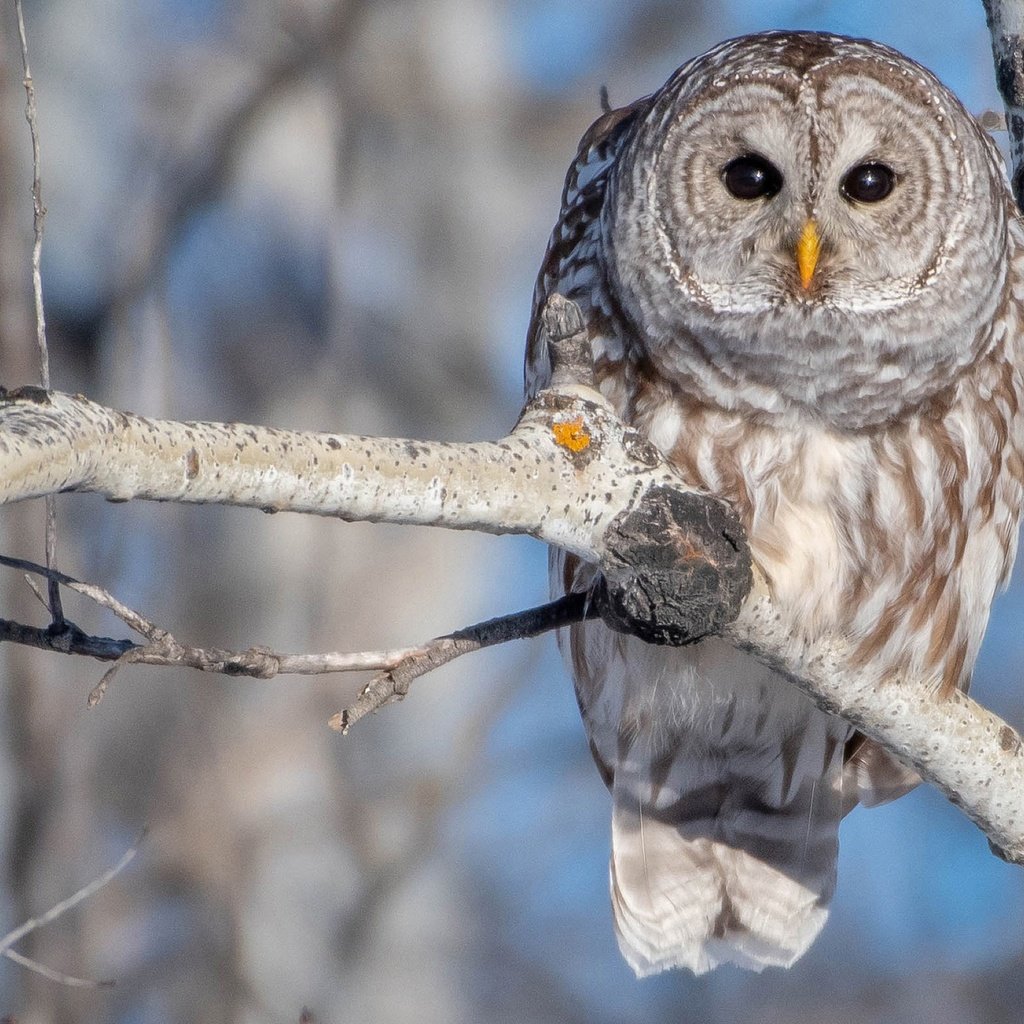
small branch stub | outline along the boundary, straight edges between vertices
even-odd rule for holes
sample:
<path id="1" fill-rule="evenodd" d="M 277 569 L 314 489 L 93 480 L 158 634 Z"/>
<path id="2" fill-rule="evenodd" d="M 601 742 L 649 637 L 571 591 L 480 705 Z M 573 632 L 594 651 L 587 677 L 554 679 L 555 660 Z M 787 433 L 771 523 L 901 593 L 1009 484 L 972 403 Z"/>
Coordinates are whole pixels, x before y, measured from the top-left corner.
<path id="1" fill-rule="evenodd" d="M 569 385 L 579 385 L 594 388 L 596 384 L 589 336 L 580 310 L 577 304 L 556 293 L 549 297 L 542 313 L 542 324 L 547 337 L 552 367 L 551 379 L 548 386 L 555 389 Z"/>

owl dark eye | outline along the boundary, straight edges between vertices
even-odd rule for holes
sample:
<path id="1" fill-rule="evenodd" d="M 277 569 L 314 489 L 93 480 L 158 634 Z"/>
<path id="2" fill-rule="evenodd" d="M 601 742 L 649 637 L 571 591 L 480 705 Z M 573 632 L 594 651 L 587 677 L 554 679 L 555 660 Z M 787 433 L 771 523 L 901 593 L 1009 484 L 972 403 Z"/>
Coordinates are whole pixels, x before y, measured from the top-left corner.
<path id="1" fill-rule="evenodd" d="M 758 155 L 748 154 L 730 161 L 721 172 L 722 181 L 730 194 L 739 199 L 748 200 L 773 197 L 781 190 L 783 182 L 782 174 L 772 163 Z"/>
<path id="2" fill-rule="evenodd" d="M 896 176 L 892 169 L 884 164 L 876 162 L 868 162 L 854 167 L 847 172 L 841 184 L 841 191 L 847 199 L 861 203 L 873 203 L 885 199 L 892 191 L 896 182 Z"/>

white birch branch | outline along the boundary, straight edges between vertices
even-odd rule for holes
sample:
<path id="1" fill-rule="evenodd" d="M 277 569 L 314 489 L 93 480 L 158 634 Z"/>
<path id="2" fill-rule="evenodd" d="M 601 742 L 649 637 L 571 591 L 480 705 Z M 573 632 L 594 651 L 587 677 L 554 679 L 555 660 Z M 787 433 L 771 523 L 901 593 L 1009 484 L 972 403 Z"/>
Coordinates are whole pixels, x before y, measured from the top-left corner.
<path id="1" fill-rule="evenodd" d="M 962 693 L 938 703 L 931 689 L 912 679 L 890 680 L 880 687 L 847 668 L 845 643 L 834 638 L 803 650 L 781 627 L 762 576 L 745 572 L 745 544 L 731 535 L 732 519 L 712 514 L 716 503 L 687 488 L 650 445 L 614 417 L 602 397 L 582 385 L 560 386 L 537 397 L 510 436 L 492 443 L 454 444 L 296 432 L 242 425 L 159 421 L 110 410 L 80 397 L 26 390 L 0 400 L 0 503 L 66 490 L 95 491 L 115 500 L 146 499 L 234 504 L 382 522 L 415 523 L 500 533 L 527 533 L 597 563 L 629 596 L 639 584 L 641 601 L 614 602 L 611 616 L 618 628 L 633 628 L 622 608 L 649 612 L 651 619 L 637 628 L 677 642 L 715 630 L 783 672 L 823 708 L 840 715 L 904 759 L 966 811 L 1003 857 L 1024 864 L 1024 755 L 1018 733 Z M 672 572 L 652 573 L 642 551 L 622 547 L 623 523 L 639 516 L 638 535 L 647 527 L 647 549 L 675 545 L 679 557 Z M 661 527 L 651 525 L 650 511 L 668 496 L 671 508 Z"/>
<path id="2" fill-rule="evenodd" d="M 603 534 L 610 519 L 656 485 L 680 486 L 679 478 L 647 442 L 618 422 L 601 396 L 586 387 L 543 393 L 510 435 L 496 442 L 454 443 L 292 431 L 245 424 L 159 420 L 109 409 L 80 396 L 25 388 L 0 395 L 0 504 L 69 491 L 98 493 L 116 502 L 140 499 L 253 507 L 268 512 L 293 511 L 356 521 L 439 526 L 501 534 L 529 534 L 592 561 L 604 554 Z"/>
<path id="3" fill-rule="evenodd" d="M 721 632 L 725 638 L 785 675 L 822 708 L 847 720 L 914 768 L 961 809 L 987 836 L 993 851 L 1004 859 L 1024 866 L 1024 741 L 1015 729 L 961 691 L 954 691 L 947 699 L 938 699 L 933 688 L 909 678 L 889 678 L 879 683 L 873 676 L 849 670 L 851 646 L 840 637 L 804 649 L 781 625 L 764 578 L 755 571 L 755 582 L 738 618 Z"/>

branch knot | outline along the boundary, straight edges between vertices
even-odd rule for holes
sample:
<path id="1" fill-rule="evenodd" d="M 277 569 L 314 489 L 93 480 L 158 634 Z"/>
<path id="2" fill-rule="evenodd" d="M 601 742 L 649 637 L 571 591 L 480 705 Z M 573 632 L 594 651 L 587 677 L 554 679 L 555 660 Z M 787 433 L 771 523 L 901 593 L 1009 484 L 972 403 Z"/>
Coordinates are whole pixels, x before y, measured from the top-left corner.
<path id="1" fill-rule="evenodd" d="M 651 644 L 680 646 L 715 633 L 736 619 L 753 582 L 751 553 L 738 517 L 727 504 L 709 495 L 681 492 L 669 486 L 655 486 L 646 492 L 635 507 L 615 518 L 604 536 L 608 550 L 601 564 L 603 577 L 594 596 L 603 620 L 614 630 L 632 634 Z"/>

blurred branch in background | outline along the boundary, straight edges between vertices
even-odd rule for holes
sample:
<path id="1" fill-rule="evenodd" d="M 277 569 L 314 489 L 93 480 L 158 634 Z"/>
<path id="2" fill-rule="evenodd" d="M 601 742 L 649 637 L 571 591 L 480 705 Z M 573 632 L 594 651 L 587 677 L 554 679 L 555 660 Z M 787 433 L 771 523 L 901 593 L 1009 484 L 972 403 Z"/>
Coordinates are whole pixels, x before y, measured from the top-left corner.
<path id="1" fill-rule="evenodd" d="M 50 387 L 50 363 L 47 345 L 41 271 L 43 229 L 46 212 L 42 197 L 41 172 L 41 157 L 35 92 L 30 68 L 28 44 L 21 0 L 15 0 L 26 100 L 25 116 L 30 130 L 33 169 L 31 190 L 33 214 L 32 280 L 41 386 L 48 391 Z M 47 568 L 56 568 L 56 498 L 48 495 L 45 501 L 45 551 Z M 59 627 L 63 620 L 59 586 L 54 580 L 47 580 L 48 603 L 53 623 Z"/>
<path id="2" fill-rule="evenodd" d="M 37 929 L 48 924 L 62 916 L 84 901 L 90 898 L 123 871 L 134 858 L 144 836 L 144 832 L 137 842 L 130 846 L 117 863 L 84 886 L 71 896 L 54 905 L 42 915 L 29 919 L 0 939 L 0 954 L 49 980 L 72 987 L 99 988 L 112 986 L 114 981 L 97 981 L 79 978 L 61 973 L 43 965 L 17 952 L 12 947 Z"/>
<path id="3" fill-rule="evenodd" d="M 240 96 L 223 99 L 223 109 L 210 113 L 199 137 L 182 151 L 173 152 L 171 166 L 161 169 L 144 202 L 133 204 L 142 211 L 142 222 L 131 220 L 131 253 L 111 292 L 100 300 L 101 319 L 111 325 L 120 322 L 135 303 L 159 284 L 190 220 L 201 207 L 216 200 L 228 186 L 233 165 L 268 109 L 291 87 L 321 70 L 324 63 L 344 61 L 346 49 L 359 31 L 369 0 L 339 0 L 329 3 L 322 12 L 310 12 L 306 22 L 289 31 L 288 16 L 297 13 L 283 8 L 277 50 L 251 71 L 251 81 Z M 192 87 L 207 92 L 201 80 Z"/>

